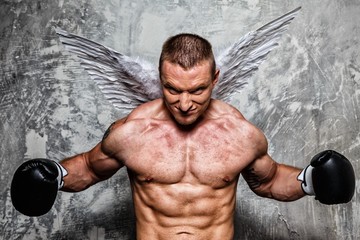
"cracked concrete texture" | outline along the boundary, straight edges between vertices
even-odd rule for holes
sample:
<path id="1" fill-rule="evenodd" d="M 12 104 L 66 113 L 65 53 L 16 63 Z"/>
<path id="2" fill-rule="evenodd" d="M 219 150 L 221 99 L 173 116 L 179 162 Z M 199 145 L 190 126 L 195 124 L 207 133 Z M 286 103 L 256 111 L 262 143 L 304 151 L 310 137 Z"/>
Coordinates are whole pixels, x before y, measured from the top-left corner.
<path id="1" fill-rule="evenodd" d="M 133 239 L 134 222 L 129 184 L 124 170 L 117 173 L 114 177 L 83 192 L 74 194 L 60 193 L 52 211 L 46 215 L 38 218 L 25 217 L 14 210 L 11 204 L 9 189 L 12 175 L 18 165 L 29 158 L 44 157 L 58 160 L 92 148 L 101 138 L 108 125 L 123 114 L 111 106 L 81 67 L 78 59 L 63 49 L 54 31 L 56 26 L 99 42 L 124 54 L 141 57 L 156 63 L 162 43 L 168 36 L 180 32 L 195 32 L 207 38 L 213 43 L 215 49 L 220 49 L 250 31 L 299 6 L 299 1 L 252 1 L 248 0 L 232 1 L 159 1 L 117 1 L 81 0 L 74 2 L 64 0 L 44 1 L 19 0 L 15 1 L 5 0 L 0 3 L 0 132 L 0 168 L 1 172 L 0 219 L 0 235 L 4 239 Z M 306 0 L 301 2 L 302 10 L 280 41 L 280 46 L 272 52 L 246 87 L 233 99 L 233 104 L 252 122 L 264 131 L 269 140 L 270 154 L 279 162 L 302 167 L 306 166 L 313 155 L 322 150 L 331 148 L 343 153 L 351 160 L 357 174 L 359 170 L 360 136 L 359 132 L 360 68 L 359 46 L 360 32 L 359 21 L 360 3 L 355 0 L 340 2 L 335 0 L 313 1 Z M 236 219 L 236 239 L 360 239 L 360 230 L 358 186 L 352 203 L 333 206 L 322 205 L 309 196 L 293 203 L 282 203 L 255 196 L 241 179 L 238 189 Z"/>

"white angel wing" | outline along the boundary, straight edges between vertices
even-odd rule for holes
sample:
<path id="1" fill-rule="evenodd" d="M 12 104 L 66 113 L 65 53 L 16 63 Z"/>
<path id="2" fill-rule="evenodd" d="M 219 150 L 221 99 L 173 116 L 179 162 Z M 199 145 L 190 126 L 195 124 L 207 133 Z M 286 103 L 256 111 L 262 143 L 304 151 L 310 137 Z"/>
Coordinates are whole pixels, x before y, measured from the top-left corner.
<path id="1" fill-rule="evenodd" d="M 161 86 L 157 68 L 153 65 L 139 59 L 133 59 L 118 52 L 88 39 L 67 32 L 57 27 L 56 32 L 60 37 L 60 41 L 64 44 L 66 49 L 75 54 L 81 59 L 82 65 L 99 87 L 106 98 L 117 108 L 123 111 L 128 112 L 143 103 L 154 99 L 162 97 Z M 272 49 L 278 45 L 277 41 L 300 9 L 300 7 L 265 25 L 257 30 L 249 33 L 243 37 L 219 55 L 216 59 L 217 64 L 221 71 L 220 79 L 213 92 L 213 97 L 224 101 L 229 102 L 232 96 L 242 88 L 246 84 L 249 77 L 256 71 L 267 55 Z"/>
<path id="2" fill-rule="evenodd" d="M 279 44 L 277 42 L 290 23 L 301 8 L 300 6 L 292 11 L 272 21 L 255 31 L 249 33 L 240 39 L 220 54 L 216 59 L 217 65 L 220 70 L 220 79 L 213 92 L 213 97 L 224 101 L 229 102 L 232 96 L 240 90 L 246 84 L 249 77 L 257 70 L 259 65 L 263 62 L 270 51 Z"/>
<path id="3" fill-rule="evenodd" d="M 117 108 L 123 111 L 128 112 L 143 103 L 161 97 L 162 93 L 157 68 L 153 65 L 139 59 L 133 59 L 95 42 L 85 38 L 67 32 L 57 27 L 56 32 L 60 37 L 60 41 L 64 44 L 66 49 L 71 52 L 76 54 L 81 60 L 81 64 L 96 83 L 108 100 Z"/>

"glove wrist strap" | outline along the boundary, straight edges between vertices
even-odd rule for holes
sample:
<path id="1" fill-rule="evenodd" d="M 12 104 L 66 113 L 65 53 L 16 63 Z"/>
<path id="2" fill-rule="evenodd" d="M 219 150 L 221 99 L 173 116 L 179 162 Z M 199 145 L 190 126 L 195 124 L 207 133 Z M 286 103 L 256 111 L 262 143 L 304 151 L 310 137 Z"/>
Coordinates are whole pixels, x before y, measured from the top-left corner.
<path id="1" fill-rule="evenodd" d="M 63 179 L 68 173 L 66 169 L 59 163 L 55 162 L 58 169 L 59 174 L 58 175 L 58 189 L 61 189 L 62 188 L 64 184 L 64 180 Z"/>
<path id="2" fill-rule="evenodd" d="M 314 189 L 313 186 L 312 177 L 312 173 L 313 167 L 310 165 L 308 166 L 302 170 L 300 174 L 299 174 L 297 179 L 302 182 L 301 186 L 304 192 L 308 195 L 315 195 Z"/>

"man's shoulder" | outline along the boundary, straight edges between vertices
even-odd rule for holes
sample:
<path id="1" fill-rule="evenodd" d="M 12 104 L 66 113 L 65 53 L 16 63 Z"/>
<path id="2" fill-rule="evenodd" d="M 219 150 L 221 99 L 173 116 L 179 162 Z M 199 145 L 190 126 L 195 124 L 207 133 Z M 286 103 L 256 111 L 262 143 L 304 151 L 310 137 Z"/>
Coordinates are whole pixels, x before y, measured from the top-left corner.
<path id="1" fill-rule="evenodd" d="M 223 118 L 227 119 L 228 118 L 232 119 L 245 120 L 244 116 L 242 114 L 238 109 L 231 105 L 220 100 L 212 99 L 211 103 L 209 107 L 209 112 L 208 112 L 210 117 L 219 118 Z"/>
<path id="2" fill-rule="evenodd" d="M 127 120 L 128 121 L 139 119 L 145 119 L 158 118 L 164 114 L 164 106 L 163 99 L 155 99 L 157 100 L 150 101 L 140 105 L 137 107 L 128 115 Z"/>
<path id="3" fill-rule="evenodd" d="M 162 122 L 166 119 L 165 114 L 166 116 L 166 111 L 164 111 L 164 105 L 162 99 L 158 99 L 145 103 L 137 107 L 127 116 L 117 121 L 116 122 L 113 128 L 117 130 L 118 134 L 121 133 L 126 135 L 129 134 L 135 134 L 141 132 L 146 129 L 150 126 L 156 125 L 158 122 Z"/>
<path id="4" fill-rule="evenodd" d="M 229 104 L 219 100 L 213 100 L 211 107 L 213 111 L 212 116 L 214 119 L 218 119 L 218 121 L 225 125 L 230 131 L 234 132 L 241 132 L 247 135 L 262 139 L 264 138 L 263 132 L 256 126 L 245 118 L 239 110 L 233 106 Z"/>

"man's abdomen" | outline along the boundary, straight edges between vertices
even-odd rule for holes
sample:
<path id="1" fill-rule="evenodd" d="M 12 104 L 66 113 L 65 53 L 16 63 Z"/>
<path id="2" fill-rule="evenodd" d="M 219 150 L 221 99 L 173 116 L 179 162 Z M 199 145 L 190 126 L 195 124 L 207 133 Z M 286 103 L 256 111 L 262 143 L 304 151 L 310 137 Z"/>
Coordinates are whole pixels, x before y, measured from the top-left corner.
<path id="1" fill-rule="evenodd" d="M 205 185 L 185 183 L 180 183 L 168 185 L 163 185 L 155 183 L 149 183 L 146 187 L 133 182 L 133 194 L 137 226 L 138 239 L 205 239 L 209 240 L 214 239 L 232 239 L 233 233 L 233 218 L 235 206 L 235 201 L 236 183 L 225 187 L 222 189 L 215 189 Z"/>

